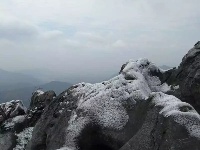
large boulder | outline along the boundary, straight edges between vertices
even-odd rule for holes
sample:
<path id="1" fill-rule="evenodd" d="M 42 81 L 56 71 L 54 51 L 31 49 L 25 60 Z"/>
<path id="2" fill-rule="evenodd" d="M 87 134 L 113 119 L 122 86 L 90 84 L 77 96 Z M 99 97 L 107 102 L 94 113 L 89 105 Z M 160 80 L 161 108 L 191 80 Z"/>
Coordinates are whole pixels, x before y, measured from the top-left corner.
<path id="1" fill-rule="evenodd" d="M 178 66 L 177 75 L 178 83 L 180 88 L 181 94 L 181 100 L 182 100 L 189 103 L 194 106 L 195 109 L 199 112 L 200 112 L 200 56 L 199 41 L 184 57 L 179 67 Z"/>
<path id="2" fill-rule="evenodd" d="M 27 113 L 27 119 L 28 119 L 27 121 L 30 127 L 31 126 L 35 126 L 36 123 L 42 114 L 44 110 L 45 107 L 48 106 L 51 101 L 53 101 L 53 100 L 56 96 L 55 92 L 53 91 L 48 91 L 44 92 L 40 90 L 36 90 L 33 94 L 31 98 L 31 101 L 30 106 Z"/>
<path id="3" fill-rule="evenodd" d="M 29 150 L 41 149 L 48 150 L 53 150 L 57 149 L 68 150 L 117 150 L 124 146 L 130 140 L 135 136 L 137 140 L 143 138 L 147 140 L 146 145 L 151 145 L 148 149 L 153 150 L 159 146 L 156 145 L 162 145 L 158 142 L 162 141 L 163 133 L 165 131 L 168 139 L 172 136 L 175 141 L 188 139 L 190 141 L 199 142 L 198 136 L 200 136 L 199 127 L 199 116 L 193 108 L 188 103 L 183 103 L 173 96 L 169 96 L 162 93 L 158 93 L 152 94 L 152 92 L 166 92 L 171 89 L 166 83 L 162 83 L 157 75 L 164 72 L 146 59 L 141 59 L 136 61 L 131 60 L 122 66 L 121 70 L 119 75 L 107 81 L 100 83 L 93 84 L 85 83 L 80 83 L 73 86 L 59 95 L 45 108 L 44 112 L 34 128 L 32 138 L 27 148 Z M 180 142 L 177 144 L 171 145 L 185 149 Z M 139 146 L 143 144 L 134 140 L 134 144 Z M 190 121 L 194 119 L 196 121 L 194 127 Z M 175 129 L 171 129 L 167 130 L 167 127 L 172 128 L 174 124 Z M 184 133 L 178 133 L 178 131 L 182 131 L 183 129 Z M 177 136 L 174 132 L 177 128 Z M 159 128 L 158 132 L 156 131 L 157 127 Z M 187 124 L 191 126 L 192 128 L 188 127 Z M 181 128 L 178 128 L 179 124 Z"/>
<path id="4" fill-rule="evenodd" d="M 44 92 L 41 90 L 35 90 L 37 91 L 33 92 L 31 99 L 31 101 L 29 109 L 32 109 L 37 107 L 38 108 L 43 107 L 43 108 L 49 104 L 53 99 L 55 96 L 56 98 L 56 95 L 54 91 L 48 91 Z"/>

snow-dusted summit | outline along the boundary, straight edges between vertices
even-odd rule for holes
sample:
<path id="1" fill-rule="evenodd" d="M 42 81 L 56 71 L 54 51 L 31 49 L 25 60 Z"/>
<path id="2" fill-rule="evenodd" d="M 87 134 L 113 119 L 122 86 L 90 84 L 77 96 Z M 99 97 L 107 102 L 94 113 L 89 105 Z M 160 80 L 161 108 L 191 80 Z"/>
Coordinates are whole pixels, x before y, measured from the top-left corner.
<path id="1" fill-rule="evenodd" d="M 117 150 L 121 148 L 125 150 L 148 150 L 153 150 L 159 147 L 175 148 L 177 150 L 182 150 L 187 149 L 187 145 L 195 149 L 200 145 L 192 143 L 199 143 L 200 119 L 199 114 L 195 111 L 191 105 L 187 104 L 172 96 L 163 93 L 171 89 L 166 83 L 161 83 L 158 75 L 165 73 L 165 72 L 156 66 L 147 59 L 140 59 L 136 61 L 131 60 L 122 66 L 121 70 L 119 75 L 107 81 L 100 83 L 93 84 L 85 83 L 80 83 L 73 86 L 65 91 L 46 107 L 43 114 L 34 129 L 32 138 L 27 148 L 32 150 L 40 148 L 50 150 L 60 149 L 61 150 L 92 150 L 96 149 L 103 150 Z M 186 141 L 188 145 L 183 142 Z"/>

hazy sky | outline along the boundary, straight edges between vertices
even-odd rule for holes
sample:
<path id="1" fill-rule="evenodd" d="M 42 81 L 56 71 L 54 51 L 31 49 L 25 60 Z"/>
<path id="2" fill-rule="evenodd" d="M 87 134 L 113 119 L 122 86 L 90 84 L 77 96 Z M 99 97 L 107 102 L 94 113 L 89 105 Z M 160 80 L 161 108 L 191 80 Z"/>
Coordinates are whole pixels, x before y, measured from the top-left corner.
<path id="1" fill-rule="evenodd" d="M 8 70 L 15 70 L 43 68 L 54 70 L 59 74 L 88 74 L 97 75 L 110 74 L 114 73 L 120 69 L 121 65 L 130 59 L 136 59 L 144 56 L 159 65 L 177 66 L 186 52 L 199 40 L 200 14 L 200 0 L 106 0 L 0 0 L 0 68 Z"/>

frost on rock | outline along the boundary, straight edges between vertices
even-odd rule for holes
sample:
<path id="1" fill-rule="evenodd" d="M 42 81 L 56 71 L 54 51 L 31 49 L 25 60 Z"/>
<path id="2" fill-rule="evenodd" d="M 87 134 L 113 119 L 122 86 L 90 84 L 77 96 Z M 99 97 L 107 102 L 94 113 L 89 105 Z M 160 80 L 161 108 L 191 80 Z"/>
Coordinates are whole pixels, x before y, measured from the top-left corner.
<path id="1" fill-rule="evenodd" d="M 0 123 L 6 120 L 7 119 L 12 118 L 19 115 L 23 115 L 25 114 L 27 110 L 25 106 L 23 105 L 22 101 L 18 100 L 12 100 L 12 101 L 0 104 Z"/>
<path id="2" fill-rule="evenodd" d="M 56 150 L 76 150 L 74 148 L 64 147 L 60 148 Z"/>
<path id="3" fill-rule="evenodd" d="M 9 129 L 13 128 L 16 123 L 22 123 L 25 119 L 25 115 L 19 115 L 21 116 L 17 116 L 15 117 L 10 120 L 5 121 L 4 123 L 4 127 L 5 129 Z"/>
<path id="4" fill-rule="evenodd" d="M 30 127 L 23 130 L 23 131 L 18 134 L 16 134 L 17 138 L 17 144 L 15 148 L 12 150 L 25 150 L 26 145 L 27 145 L 31 138 L 32 137 L 33 127 Z"/>
<path id="5" fill-rule="evenodd" d="M 153 102 L 154 102 L 156 106 L 161 106 L 162 108 L 160 112 L 160 114 L 162 114 L 166 117 L 173 117 L 174 121 L 178 123 L 183 126 L 185 126 L 191 136 L 196 137 L 200 139 L 200 115 L 194 109 L 190 104 L 183 102 L 177 98 L 173 96 L 164 94 L 164 93 L 159 92 L 157 93 L 152 93 L 151 96 L 153 98 Z"/>
<path id="6" fill-rule="evenodd" d="M 129 117 L 123 104 L 127 104 L 127 99 L 132 99 L 132 104 L 135 105 L 137 101 L 146 100 L 149 96 L 151 92 L 156 92 L 160 91 L 165 92 L 171 88 L 166 84 L 167 83 L 162 84 L 158 77 L 154 76 L 152 72 L 163 72 L 147 59 L 140 59 L 136 61 L 131 60 L 124 65 L 119 75 L 107 81 L 100 83 L 93 84 L 87 83 L 80 83 L 74 86 L 71 92 L 72 92 L 74 96 L 78 96 L 78 106 L 76 110 L 72 114 L 69 125 L 67 129 L 66 145 L 76 149 L 75 146 L 74 140 L 84 126 L 86 124 L 91 121 L 98 123 L 103 128 L 108 128 L 116 130 L 120 130 L 124 128 L 128 121 Z M 86 117 L 81 114 L 85 114 L 85 113 L 89 114 Z M 78 114 L 77 112 L 83 112 Z"/>
<path id="7" fill-rule="evenodd" d="M 45 93 L 43 91 L 38 89 L 39 90 L 37 90 L 33 93 L 36 93 L 37 96 L 39 96 Z"/>

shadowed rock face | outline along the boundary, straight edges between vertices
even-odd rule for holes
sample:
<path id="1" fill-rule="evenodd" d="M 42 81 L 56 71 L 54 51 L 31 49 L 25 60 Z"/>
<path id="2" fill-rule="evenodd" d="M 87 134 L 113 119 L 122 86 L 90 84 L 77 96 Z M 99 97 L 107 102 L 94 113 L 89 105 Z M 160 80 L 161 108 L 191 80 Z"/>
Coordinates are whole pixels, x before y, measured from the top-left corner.
<path id="1" fill-rule="evenodd" d="M 200 123 L 200 117 L 193 107 L 186 103 L 181 102 L 181 101 L 173 96 L 170 96 L 163 93 L 170 89 L 166 83 L 162 83 L 157 75 L 158 74 L 165 73 L 146 59 L 141 59 L 137 61 L 129 61 L 122 67 L 119 75 L 107 81 L 95 84 L 81 83 L 73 86 L 59 95 L 45 108 L 44 112 L 34 128 L 32 138 L 27 148 L 29 150 L 41 149 L 48 150 L 53 150 L 57 149 L 66 150 L 118 150 L 121 148 L 122 150 L 143 149 L 153 150 L 158 149 L 169 149 L 186 150 L 190 146 L 195 149 L 199 146 L 200 131 L 199 127 Z"/>
<path id="2" fill-rule="evenodd" d="M 200 112 L 200 50 L 198 46 L 199 45 L 196 45 L 185 55 L 178 69 L 177 77 L 179 82 L 181 94 L 181 98 L 182 100 L 187 102 L 194 106 L 197 111 Z"/>
<path id="3" fill-rule="evenodd" d="M 54 91 L 50 91 L 44 92 L 40 90 L 38 90 L 34 92 L 31 98 L 31 101 L 29 109 L 27 113 L 28 122 L 29 126 L 35 126 L 36 123 L 42 114 L 44 110 L 44 108 L 48 105 L 49 105 L 50 102 L 54 100 L 53 99 L 57 96 L 56 95 Z"/>
<path id="4" fill-rule="evenodd" d="M 177 69 L 175 68 L 165 71 L 164 73 L 156 72 L 157 77 L 158 76 L 162 83 L 166 82 L 167 83 L 173 87 L 177 87 L 179 88 L 168 90 L 167 94 L 173 95 L 177 97 L 183 101 L 188 103 L 192 105 L 197 111 L 198 112 L 200 112 L 200 42 L 197 42 L 192 49 L 190 49 L 186 55 L 183 58 L 181 63 Z"/>

